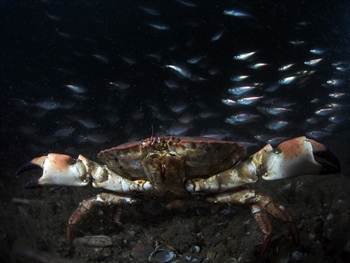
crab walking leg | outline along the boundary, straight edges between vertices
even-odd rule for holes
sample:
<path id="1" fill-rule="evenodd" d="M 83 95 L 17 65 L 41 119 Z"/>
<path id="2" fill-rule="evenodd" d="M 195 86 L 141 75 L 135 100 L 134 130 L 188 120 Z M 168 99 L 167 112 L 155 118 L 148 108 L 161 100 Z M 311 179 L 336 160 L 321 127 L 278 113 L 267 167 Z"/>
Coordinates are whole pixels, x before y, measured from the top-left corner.
<path id="1" fill-rule="evenodd" d="M 270 222 L 269 218 L 260 205 L 256 204 L 251 204 L 253 205 L 250 205 L 251 212 L 253 216 L 261 230 L 264 235 L 264 239 L 260 252 L 262 255 L 266 250 L 267 248 L 270 243 L 272 235 L 272 231 L 273 229 Z"/>
<path id="2" fill-rule="evenodd" d="M 129 197 L 118 196 L 114 194 L 105 193 L 101 193 L 94 197 L 85 200 L 80 203 L 79 206 L 73 213 L 70 217 L 68 221 L 68 224 L 66 234 L 66 238 L 68 242 L 70 242 L 72 236 L 74 225 L 78 224 L 84 217 L 95 205 L 100 204 L 118 204 L 116 205 L 132 204 L 138 202 L 139 200 L 135 198 Z"/>
<path id="3" fill-rule="evenodd" d="M 281 205 L 276 205 L 278 204 L 274 203 L 272 198 L 266 195 L 262 194 L 257 194 L 257 196 L 259 200 L 258 204 L 266 211 L 271 214 L 276 218 L 283 223 L 287 223 L 290 234 L 292 236 L 293 240 L 296 245 L 299 245 L 300 242 L 298 230 L 296 225 L 293 219 L 291 214 Z"/>
<path id="4" fill-rule="evenodd" d="M 264 253 L 270 243 L 272 231 L 273 230 L 266 212 L 270 213 L 280 221 L 288 224 L 288 228 L 291 235 L 296 245 L 299 245 L 299 235 L 297 227 L 293 219 L 291 214 L 282 206 L 274 203 L 272 198 L 266 195 L 260 194 L 256 194 L 254 190 L 247 188 L 248 189 L 239 190 L 235 192 L 226 192 L 217 194 L 212 196 L 205 199 L 207 202 L 214 203 L 222 203 L 245 204 L 249 204 L 253 215 L 265 237 L 261 249 L 261 253 Z"/>

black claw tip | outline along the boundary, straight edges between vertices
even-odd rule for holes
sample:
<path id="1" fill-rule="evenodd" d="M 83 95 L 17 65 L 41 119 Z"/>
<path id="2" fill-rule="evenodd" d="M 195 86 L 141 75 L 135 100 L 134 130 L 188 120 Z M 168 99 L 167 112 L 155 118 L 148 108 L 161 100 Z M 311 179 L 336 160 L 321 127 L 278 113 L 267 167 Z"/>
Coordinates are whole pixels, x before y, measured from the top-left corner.
<path id="1" fill-rule="evenodd" d="M 24 188 L 27 189 L 31 189 L 40 188 L 41 186 L 36 178 L 35 180 L 33 180 L 25 185 Z"/>
<path id="2" fill-rule="evenodd" d="M 341 167 L 340 163 L 338 159 L 331 151 L 327 149 L 328 150 L 316 152 L 315 151 L 314 156 L 316 161 L 322 165 L 322 171 L 319 173 L 322 174 L 333 174 L 338 173 L 341 171 Z"/>
<path id="3" fill-rule="evenodd" d="M 31 162 L 28 162 L 23 165 L 16 171 L 16 175 L 22 174 L 23 173 L 27 171 L 33 170 L 41 168 L 39 165 L 35 164 L 30 161 Z"/>

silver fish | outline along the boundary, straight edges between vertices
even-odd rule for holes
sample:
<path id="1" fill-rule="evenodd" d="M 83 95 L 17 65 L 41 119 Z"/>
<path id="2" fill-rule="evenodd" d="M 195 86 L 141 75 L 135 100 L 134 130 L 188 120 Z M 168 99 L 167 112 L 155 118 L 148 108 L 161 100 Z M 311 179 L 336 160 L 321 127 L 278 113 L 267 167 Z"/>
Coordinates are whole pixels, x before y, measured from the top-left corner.
<path id="1" fill-rule="evenodd" d="M 267 126 L 269 129 L 279 132 L 285 129 L 288 124 L 289 126 L 289 122 L 283 121 L 273 121 L 269 123 L 268 122 Z"/>
<path id="2" fill-rule="evenodd" d="M 237 102 L 233 100 L 229 99 L 223 99 L 221 100 L 225 105 L 232 106 L 237 105 Z"/>
<path id="3" fill-rule="evenodd" d="M 242 53 L 237 55 L 233 57 L 235 60 L 245 60 L 249 58 L 254 55 L 257 51 L 252 51 L 254 52 Z"/>
<path id="4" fill-rule="evenodd" d="M 149 23 L 150 26 L 158 30 L 169 30 L 170 28 L 170 27 L 164 24 L 159 24 Z"/>
<path id="5" fill-rule="evenodd" d="M 257 97 L 252 97 L 242 98 L 237 100 L 237 103 L 243 105 L 251 105 L 257 102 L 264 97 L 262 96 L 255 96 Z"/>
<path id="6" fill-rule="evenodd" d="M 69 85 L 64 85 L 72 91 L 76 93 L 85 93 L 86 91 L 86 89 L 80 86 L 68 84 Z"/>
<path id="7" fill-rule="evenodd" d="M 239 86 L 241 87 L 237 87 L 229 89 L 228 88 L 228 92 L 235 95 L 241 95 L 250 91 L 256 88 L 256 86 Z"/>
<path id="8" fill-rule="evenodd" d="M 278 83 L 283 85 L 287 85 L 295 81 L 298 77 L 296 76 L 290 76 L 285 78 L 284 78 L 278 81 Z"/>
<path id="9" fill-rule="evenodd" d="M 191 78 L 192 74 L 191 73 L 187 68 L 182 66 L 182 67 L 175 65 L 165 65 L 166 68 L 170 68 L 174 70 L 177 74 L 178 72 L 178 76 L 184 78 Z"/>

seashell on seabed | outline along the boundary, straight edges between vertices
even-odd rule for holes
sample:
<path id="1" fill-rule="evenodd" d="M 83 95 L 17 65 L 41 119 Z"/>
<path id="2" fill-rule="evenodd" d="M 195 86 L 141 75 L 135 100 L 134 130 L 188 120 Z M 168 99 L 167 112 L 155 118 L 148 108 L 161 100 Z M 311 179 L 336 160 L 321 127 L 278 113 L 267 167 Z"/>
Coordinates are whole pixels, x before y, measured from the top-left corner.
<path id="1" fill-rule="evenodd" d="M 155 250 L 155 251 L 151 253 L 148 259 L 150 262 L 165 263 L 169 262 L 175 258 L 176 256 L 175 252 L 171 250 L 167 249 L 158 249 L 160 250 Z"/>

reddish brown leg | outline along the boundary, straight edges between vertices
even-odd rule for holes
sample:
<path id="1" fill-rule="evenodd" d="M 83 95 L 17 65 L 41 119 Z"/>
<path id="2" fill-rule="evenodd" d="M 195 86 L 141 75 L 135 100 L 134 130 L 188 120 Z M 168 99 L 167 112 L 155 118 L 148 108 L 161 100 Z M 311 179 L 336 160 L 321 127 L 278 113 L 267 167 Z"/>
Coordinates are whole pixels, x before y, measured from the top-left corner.
<path id="1" fill-rule="evenodd" d="M 288 228 L 291 236 L 292 236 L 293 240 L 296 245 L 299 245 L 300 241 L 299 237 L 299 233 L 296 225 L 293 219 L 291 214 L 282 206 L 280 205 L 274 204 L 272 198 L 268 196 L 261 194 L 257 194 L 257 197 L 261 200 L 257 203 L 265 210 L 272 215 L 282 222 L 288 224 Z"/>
<path id="2" fill-rule="evenodd" d="M 264 240 L 259 254 L 263 254 L 266 250 L 270 243 L 272 235 L 272 231 L 273 229 L 270 223 L 268 216 L 260 206 L 261 205 L 256 204 L 252 204 L 250 207 L 253 215 L 260 228 L 264 235 Z"/>
<path id="3" fill-rule="evenodd" d="M 138 201 L 139 200 L 133 198 L 114 195 L 114 194 L 103 193 L 93 197 L 85 200 L 80 203 L 79 206 L 73 213 L 70 217 L 68 221 L 67 231 L 66 232 L 66 236 L 67 242 L 71 242 L 71 240 L 73 232 L 74 225 L 78 224 L 91 209 L 97 204 L 117 204 L 121 205 L 127 203 L 133 203 Z"/>

